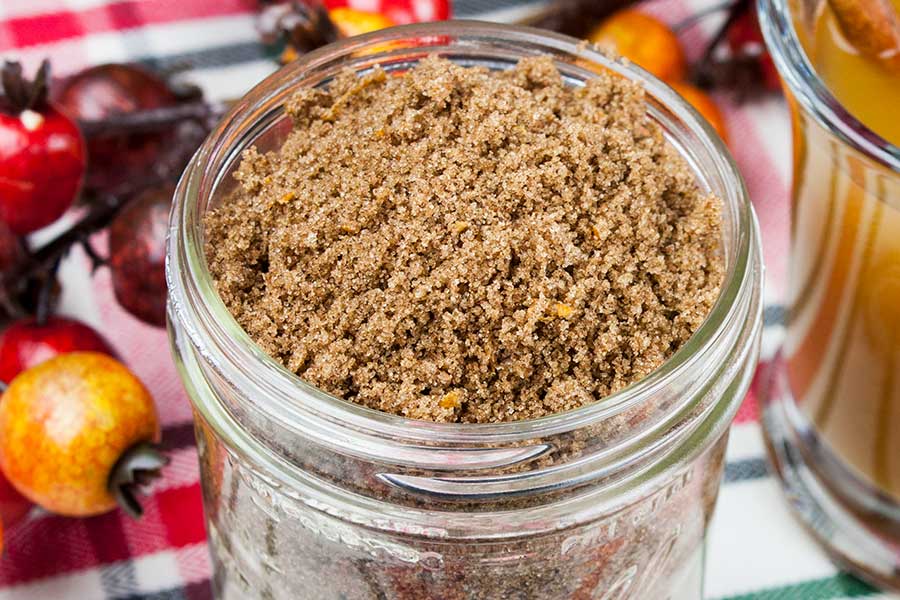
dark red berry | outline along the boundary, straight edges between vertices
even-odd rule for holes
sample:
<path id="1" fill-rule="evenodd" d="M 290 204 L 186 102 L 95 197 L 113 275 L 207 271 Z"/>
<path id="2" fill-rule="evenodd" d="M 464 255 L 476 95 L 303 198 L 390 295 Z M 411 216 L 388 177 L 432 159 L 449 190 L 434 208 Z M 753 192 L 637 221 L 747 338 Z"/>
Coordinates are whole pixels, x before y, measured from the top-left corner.
<path id="1" fill-rule="evenodd" d="M 28 318 L 13 322 L 0 336 L 0 381 L 8 384 L 22 371 L 57 355 L 77 351 L 93 351 L 114 355 L 114 351 L 98 332 L 87 325 L 75 320 L 59 316 L 50 316 L 42 325 L 33 318 Z"/>
<path id="2" fill-rule="evenodd" d="M 781 86 L 779 75 L 772 59 L 766 48 L 757 18 L 754 10 L 748 10 L 732 24 L 728 31 L 727 38 L 731 52 L 757 58 L 763 77 L 765 88 L 772 90 L 778 90 Z"/>
<path id="3" fill-rule="evenodd" d="M 2 73 L 3 85 L 2 110 L 0 114 L 0 217 L 16 235 L 24 235 L 48 225 L 58 219 L 72 204 L 80 188 L 85 169 L 85 143 L 74 121 L 46 102 L 46 81 L 49 66 L 43 64 L 34 81 L 28 81 L 23 77 L 21 67 L 16 63 L 6 63 Z"/>
<path id="4" fill-rule="evenodd" d="M 165 186 L 147 190 L 131 202 L 116 217 L 110 227 L 109 250 L 109 263 L 112 274 L 112 280 L 117 301 L 133 315 L 150 324 L 162 327 L 166 321 L 165 244 L 169 213 L 174 186 Z"/>
<path id="5" fill-rule="evenodd" d="M 144 109 L 153 109 L 175 104 L 179 100 L 165 80 L 142 67 L 130 64 L 104 64 L 84 70 L 65 80 L 54 93 L 55 102 L 72 117 L 81 120 L 99 120 L 115 114 L 128 113 Z M 112 134 L 94 137 L 88 141 L 88 165 L 87 186 L 92 189 L 107 191 L 123 183 L 136 173 L 149 168 L 156 159 L 160 148 L 173 138 L 171 132 Z"/>

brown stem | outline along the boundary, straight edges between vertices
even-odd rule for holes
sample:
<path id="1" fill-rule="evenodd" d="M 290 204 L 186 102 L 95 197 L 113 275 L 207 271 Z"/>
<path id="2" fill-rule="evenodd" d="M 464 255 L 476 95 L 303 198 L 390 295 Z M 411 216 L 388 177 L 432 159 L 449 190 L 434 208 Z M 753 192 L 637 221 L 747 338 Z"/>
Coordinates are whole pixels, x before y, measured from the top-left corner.
<path id="1" fill-rule="evenodd" d="M 187 121 L 196 121 L 206 125 L 210 125 L 222 117 L 227 109 L 227 105 L 223 103 L 208 103 L 201 101 L 194 101 L 176 105 L 111 115 L 99 120 L 85 120 L 79 121 L 79 126 L 86 138 L 92 138 L 105 135 L 122 135 L 132 133 L 144 133 L 168 129 L 177 124 Z"/>
<path id="2" fill-rule="evenodd" d="M 82 235 L 79 243 L 91 263 L 91 273 L 94 274 L 99 268 L 108 264 L 108 259 L 100 256 L 92 244 L 88 235 Z"/>
<path id="3" fill-rule="evenodd" d="M 26 279 L 30 276 L 42 275 L 51 271 L 55 263 L 61 259 L 68 252 L 71 247 L 85 237 L 107 226 L 122 207 L 131 199 L 132 195 L 116 194 L 111 194 L 94 203 L 89 211 L 70 228 L 36 251 L 17 268 L 11 271 L 4 279 L 9 282 Z"/>
<path id="4" fill-rule="evenodd" d="M 108 490 L 115 498 L 120 507 L 130 516 L 137 519 L 143 515 L 143 509 L 137 497 L 143 488 L 161 475 L 161 469 L 169 463 L 169 459 L 161 453 L 157 445 L 146 442 L 142 442 L 133 446 L 122 455 L 111 470 L 108 485 Z"/>
<path id="5" fill-rule="evenodd" d="M 735 0 L 731 6 L 727 17 L 709 43 L 701 59 L 701 64 L 712 63 L 714 55 L 719 46 L 726 38 L 730 28 L 752 8 L 752 0 Z"/>
<path id="6" fill-rule="evenodd" d="M 21 302 L 4 286 L 0 286 L 0 308 L 2 308 L 0 315 L 10 319 L 15 319 L 25 316 L 27 313 L 23 307 Z"/>
<path id="7" fill-rule="evenodd" d="M 729 3 L 727 16 L 707 46 L 701 58 L 693 66 L 691 76 L 693 83 L 702 88 L 713 88 L 720 87 L 732 89 L 737 92 L 738 100 L 742 101 L 766 89 L 759 84 L 765 79 L 759 57 L 732 52 L 728 57 L 717 56 L 717 50 L 726 39 L 729 31 L 739 20 L 746 17 L 748 12 L 753 9 L 753 0 L 733 0 Z"/>
<path id="8" fill-rule="evenodd" d="M 762 84 L 765 76 L 757 56 L 735 55 L 704 65 L 698 65 L 692 72 L 691 79 L 697 86 L 706 89 L 725 89 L 732 90 L 736 101 L 740 103 L 772 92 Z"/>
<path id="9" fill-rule="evenodd" d="M 731 9 L 734 4 L 734 0 L 727 0 L 727 1 L 716 4 L 697 11 L 671 26 L 671 28 L 676 34 L 680 34 L 684 31 L 694 26 L 708 17 L 721 12 Z"/>
<path id="10" fill-rule="evenodd" d="M 47 271 L 43 275 L 43 279 L 40 283 L 35 318 L 36 322 L 39 326 L 43 326 L 46 322 L 51 312 L 51 306 L 53 299 L 54 288 L 56 284 L 56 277 L 62 257 L 58 257 L 53 263 Z"/>
<path id="11" fill-rule="evenodd" d="M 37 314 L 46 316 L 55 282 L 56 267 L 73 246 L 110 224 L 118 212 L 136 196 L 138 191 L 168 181 L 169 177 L 158 174 L 152 174 L 147 178 L 137 182 L 129 182 L 127 191 L 105 195 L 92 202 L 89 211 L 77 221 L 71 227 L 37 250 L 30 253 L 26 259 L 0 277 L 0 298 L 10 317 L 23 316 L 29 312 L 23 308 L 22 298 L 27 296 L 30 289 L 40 289 L 36 309 Z"/>

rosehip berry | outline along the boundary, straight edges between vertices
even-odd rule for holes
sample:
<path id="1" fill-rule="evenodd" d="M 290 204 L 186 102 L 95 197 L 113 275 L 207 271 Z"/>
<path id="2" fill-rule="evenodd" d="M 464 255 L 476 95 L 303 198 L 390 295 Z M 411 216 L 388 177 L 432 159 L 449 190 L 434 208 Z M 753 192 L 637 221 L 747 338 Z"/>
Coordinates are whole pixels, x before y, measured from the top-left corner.
<path id="1" fill-rule="evenodd" d="M 178 100 L 166 81 L 141 66 L 126 64 L 105 64 L 86 69 L 65 80 L 54 93 L 55 102 L 73 118 L 84 120 L 99 120 L 115 114 L 123 114 L 145 109 L 153 109 L 176 104 Z M 127 181 L 133 174 L 149 168 L 157 158 L 159 151 L 172 137 L 172 132 L 116 134 L 97 136 L 88 141 L 88 163 L 87 186 L 92 189 L 108 191 Z"/>
<path id="2" fill-rule="evenodd" d="M 770 90 L 777 90 L 781 88 L 780 78 L 771 56 L 766 48 L 756 15 L 755 10 L 748 10 L 732 24 L 727 33 L 727 39 L 730 50 L 734 54 L 742 54 L 757 58 L 763 77 L 765 87 Z"/>
<path id="3" fill-rule="evenodd" d="M 25 81 L 18 63 L 7 63 L 4 69 L 4 87 L 3 106 L 0 112 L 0 217 L 15 234 L 23 235 L 41 228 L 57 220 L 72 204 L 80 188 L 85 170 L 85 145 L 79 129 L 71 119 L 46 102 L 46 81 L 48 69 L 45 62 L 34 81 Z"/>
<path id="4" fill-rule="evenodd" d="M 599 24 L 588 36 L 589 41 L 618 53 L 664 81 L 675 81 L 683 79 L 687 71 L 687 65 L 684 52 L 676 34 L 668 25 L 654 17 L 634 9 L 625 9 L 614 14 Z"/>
<path id="5" fill-rule="evenodd" d="M 153 400 L 144 386 L 124 365 L 102 353 L 76 352 L 57 356 L 23 372 L 12 381 L 0 400 L 0 466 L 8 479 L 23 495 L 49 511 L 68 516 L 86 516 L 99 514 L 114 508 L 117 502 L 129 511 L 139 514 L 141 510 L 134 497 L 135 487 L 155 476 L 166 461 L 150 445 L 160 440 L 160 429 Z"/>
<path id="6" fill-rule="evenodd" d="M 110 255 L 109 259 L 115 295 L 118 302 L 130 313 L 149 324 L 161 327 L 165 325 L 166 313 L 165 245 L 171 199 L 174 193 L 174 186 L 149 189 L 132 201 L 117 216 L 110 227 L 109 248 Z"/>
<path id="7" fill-rule="evenodd" d="M 395 24 L 391 19 L 381 13 L 367 12 L 344 7 L 330 9 L 328 14 L 335 26 L 343 37 L 350 37 L 386 28 Z"/>
<path id="8" fill-rule="evenodd" d="M 42 325 L 33 318 L 22 319 L 10 325 L 0 336 L 0 381 L 8 383 L 12 381 L 19 373 L 57 355 L 75 351 L 91 351 L 104 353 L 113 356 L 114 352 L 107 342 L 92 328 L 78 321 L 58 316 L 50 316 Z"/>
<path id="9" fill-rule="evenodd" d="M 728 139 L 727 130 L 724 118 L 720 110 L 711 97 L 698 88 L 686 82 L 673 82 L 669 85 L 677 92 L 690 104 L 711 124 L 713 128 L 727 144 Z"/>

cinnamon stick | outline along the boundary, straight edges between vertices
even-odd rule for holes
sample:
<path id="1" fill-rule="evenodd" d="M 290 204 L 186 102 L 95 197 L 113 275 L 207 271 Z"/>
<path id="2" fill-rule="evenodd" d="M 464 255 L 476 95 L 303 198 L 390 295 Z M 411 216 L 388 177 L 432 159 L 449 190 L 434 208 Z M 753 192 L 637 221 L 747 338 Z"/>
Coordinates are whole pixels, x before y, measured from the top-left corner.
<path id="1" fill-rule="evenodd" d="M 879 62 L 895 73 L 900 74 L 900 19 L 890 0 L 827 0 L 843 33 L 847 39 L 861 54 Z"/>

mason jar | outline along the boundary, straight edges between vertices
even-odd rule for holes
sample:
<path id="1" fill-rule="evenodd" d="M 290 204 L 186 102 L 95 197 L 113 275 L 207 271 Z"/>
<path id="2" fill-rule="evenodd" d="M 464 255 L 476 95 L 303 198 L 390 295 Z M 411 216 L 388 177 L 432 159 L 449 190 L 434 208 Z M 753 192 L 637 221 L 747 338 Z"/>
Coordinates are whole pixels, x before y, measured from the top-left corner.
<path id="1" fill-rule="evenodd" d="M 398 27 L 340 41 L 301 57 L 258 85 L 232 109 L 194 157 L 177 189 L 170 228 L 168 259 L 170 338 L 182 379 L 194 407 L 208 536 L 214 567 L 213 588 L 217 598 L 349 600 L 644 599 L 698 600 L 702 594 L 704 538 L 717 496 L 729 423 L 746 393 L 756 364 L 761 326 L 762 271 L 758 229 L 743 182 L 726 148 L 705 122 L 669 88 L 636 67 L 611 60 L 574 39 L 535 29 L 471 22 L 446 22 Z M 329 395 L 305 383 L 259 349 L 230 314 L 217 294 L 204 257 L 204 215 L 235 193 L 233 174 L 243 150 L 254 144 L 262 151 L 277 148 L 291 129 L 282 106 L 301 86 L 325 86 L 344 68 L 363 73 L 378 65 L 389 73 L 401 74 L 431 53 L 461 64 L 507 70 L 524 56 L 551 55 L 568 84 L 578 86 L 604 68 L 641 83 L 647 90 L 647 112 L 696 173 L 698 186 L 722 199 L 723 234 L 721 255 L 727 269 L 719 299 L 701 328 L 666 363 L 641 381 L 593 405 L 539 419 L 496 424 L 444 424 L 413 420 L 374 411 Z"/>
<path id="2" fill-rule="evenodd" d="M 764 399 L 763 422 L 771 460 L 796 513 L 834 559 L 870 582 L 900 591 L 900 326 L 900 150 L 856 119 L 833 95 L 809 58 L 816 20 L 821 18 L 823 0 L 760 0 L 760 21 L 768 48 L 781 75 L 791 111 L 793 131 L 792 231 L 789 288 L 786 303 L 786 337 Z M 876 108 L 880 102 L 884 115 L 890 115 L 891 105 L 885 90 L 873 89 L 863 79 L 853 84 Z M 859 69 L 850 68 L 851 74 L 861 77 Z"/>

